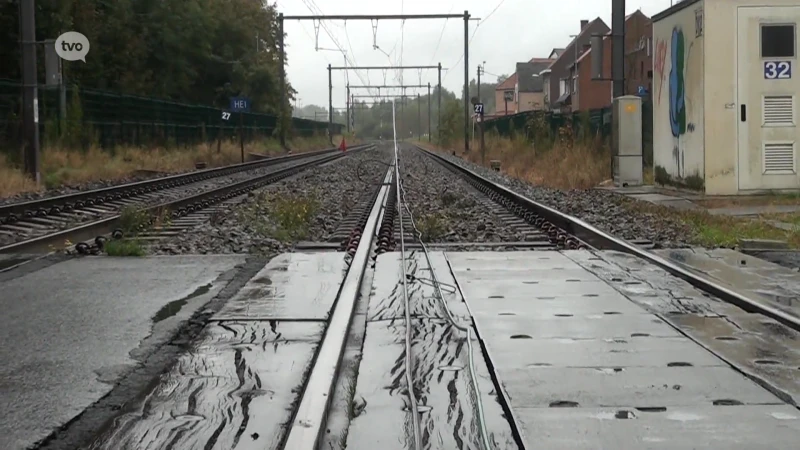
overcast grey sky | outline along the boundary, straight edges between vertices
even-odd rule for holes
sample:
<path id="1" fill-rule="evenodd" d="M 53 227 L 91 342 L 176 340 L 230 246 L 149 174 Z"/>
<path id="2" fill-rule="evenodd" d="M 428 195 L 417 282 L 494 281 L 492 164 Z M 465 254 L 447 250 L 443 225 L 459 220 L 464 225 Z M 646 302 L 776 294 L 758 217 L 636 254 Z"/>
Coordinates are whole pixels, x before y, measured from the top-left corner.
<path id="1" fill-rule="evenodd" d="M 471 39 L 469 59 L 470 78 L 474 78 L 478 63 L 485 61 L 486 79 L 493 83 L 497 75 L 513 73 L 516 62 L 526 61 L 534 57 L 547 57 L 552 48 L 566 46 L 580 27 L 580 20 L 600 17 L 610 26 L 611 0 L 460 0 L 277 0 L 278 10 L 286 15 L 335 14 L 463 14 L 464 10 L 482 21 L 471 21 L 469 32 Z M 328 107 L 327 65 L 345 66 L 344 56 L 336 47 L 347 50 L 348 65 L 364 66 L 435 65 L 440 62 L 447 71 L 443 73 L 443 84 L 446 89 L 459 93 L 463 84 L 463 44 L 464 28 L 462 19 L 429 19 L 401 21 L 389 20 L 378 22 L 376 33 L 378 50 L 373 49 L 373 24 L 368 20 L 348 21 L 324 21 L 318 26 L 318 41 L 312 21 L 286 21 L 285 26 L 288 63 L 287 74 L 299 97 L 298 106 L 313 104 Z M 401 71 L 404 84 L 436 84 L 436 70 L 374 71 L 348 70 L 350 85 L 374 84 L 399 84 Z M 669 7 L 672 0 L 626 0 L 627 13 L 640 9 L 649 17 Z M 343 107 L 345 103 L 345 71 L 334 71 L 333 82 L 334 107 Z M 362 89 L 360 95 L 375 94 L 374 90 Z M 410 88 L 407 93 L 418 92 Z"/>

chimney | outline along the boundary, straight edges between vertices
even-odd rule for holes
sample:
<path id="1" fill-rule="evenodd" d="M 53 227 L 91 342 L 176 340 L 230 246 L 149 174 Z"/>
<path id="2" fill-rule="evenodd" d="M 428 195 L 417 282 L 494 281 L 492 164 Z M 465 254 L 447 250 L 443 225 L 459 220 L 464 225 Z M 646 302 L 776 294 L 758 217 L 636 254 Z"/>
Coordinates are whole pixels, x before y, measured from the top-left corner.
<path id="1" fill-rule="evenodd" d="M 581 31 L 583 31 L 585 29 L 589 22 L 588 20 L 581 20 L 580 23 L 581 27 Z"/>

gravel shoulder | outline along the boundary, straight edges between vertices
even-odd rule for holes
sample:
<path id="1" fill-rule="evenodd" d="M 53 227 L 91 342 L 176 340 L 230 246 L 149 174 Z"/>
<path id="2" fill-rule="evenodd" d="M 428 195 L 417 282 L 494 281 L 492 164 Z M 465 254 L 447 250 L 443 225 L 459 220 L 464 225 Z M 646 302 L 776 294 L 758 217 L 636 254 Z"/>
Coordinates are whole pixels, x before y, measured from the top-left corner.
<path id="1" fill-rule="evenodd" d="M 185 235 L 160 241 L 150 248 L 150 253 L 161 254 L 222 254 L 243 253 L 268 254 L 289 251 L 294 243 L 300 241 L 326 241 L 340 223 L 359 201 L 365 192 L 377 188 L 393 155 L 389 146 L 381 146 L 376 149 L 356 153 L 334 162 L 306 170 L 299 174 L 251 193 L 242 201 L 215 215 L 212 219 L 188 231 Z"/>
<path id="2" fill-rule="evenodd" d="M 538 202 L 585 221 L 604 231 L 627 240 L 647 239 L 653 242 L 657 248 L 684 248 L 692 246 L 693 231 L 690 227 L 676 219 L 650 213 L 636 212 L 629 207 L 635 200 L 620 196 L 611 192 L 591 189 L 587 190 L 571 190 L 567 191 L 531 185 L 523 181 L 516 179 L 443 152 L 438 154 L 495 182 Z"/>

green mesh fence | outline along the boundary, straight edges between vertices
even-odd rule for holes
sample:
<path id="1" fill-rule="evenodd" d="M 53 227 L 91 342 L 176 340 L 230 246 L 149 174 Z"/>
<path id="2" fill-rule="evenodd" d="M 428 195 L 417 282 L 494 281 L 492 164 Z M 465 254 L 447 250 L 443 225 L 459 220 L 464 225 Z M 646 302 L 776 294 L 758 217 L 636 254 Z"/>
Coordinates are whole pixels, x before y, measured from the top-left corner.
<path id="1" fill-rule="evenodd" d="M 229 120 L 223 120 L 222 110 L 218 108 L 89 89 L 80 89 L 75 93 L 73 87 L 69 87 L 66 92 L 67 122 L 59 122 L 59 90 L 40 87 L 38 92 L 40 134 L 42 141 L 68 135 L 79 135 L 78 140 L 94 140 L 105 148 L 123 144 L 140 146 L 153 145 L 186 145 L 221 139 L 238 137 L 241 119 L 244 136 L 248 139 L 273 136 L 278 126 L 278 116 L 256 113 L 230 114 Z M 22 145 L 22 90 L 20 82 L 0 79 L 0 148 L 14 148 Z M 327 134 L 328 123 L 292 117 L 289 136 L 307 137 Z M 337 134 L 341 133 L 343 126 L 335 123 L 332 130 Z M 81 108 L 75 108 L 76 100 Z"/>
<path id="2" fill-rule="evenodd" d="M 556 136 L 560 128 L 564 126 L 567 122 L 572 121 L 573 131 L 577 134 L 593 136 L 599 135 L 604 139 L 611 136 L 611 108 L 589 110 L 585 120 L 580 112 L 562 114 L 542 111 L 530 111 L 501 117 L 485 121 L 486 132 L 493 131 L 504 137 L 510 137 L 515 134 L 522 134 L 530 139 L 534 138 L 534 130 L 535 124 L 543 124 L 550 128 L 551 136 Z M 649 167 L 653 165 L 653 107 L 651 98 L 644 98 L 642 104 L 642 143 L 644 164 Z M 588 130 L 582 129 L 588 126 Z"/>
<path id="3" fill-rule="evenodd" d="M 556 135 L 559 129 L 571 121 L 575 133 L 586 132 L 580 128 L 585 126 L 580 112 L 568 113 L 557 113 L 541 111 L 529 111 L 487 120 L 485 126 L 487 131 L 493 131 L 504 137 L 510 137 L 515 133 L 522 133 L 531 138 L 533 124 L 537 122 L 546 124 L 553 135 Z M 593 135 L 599 133 L 604 138 L 611 135 L 611 112 L 610 108 L 589 110 L 588 119 L 589 132 Z"/>

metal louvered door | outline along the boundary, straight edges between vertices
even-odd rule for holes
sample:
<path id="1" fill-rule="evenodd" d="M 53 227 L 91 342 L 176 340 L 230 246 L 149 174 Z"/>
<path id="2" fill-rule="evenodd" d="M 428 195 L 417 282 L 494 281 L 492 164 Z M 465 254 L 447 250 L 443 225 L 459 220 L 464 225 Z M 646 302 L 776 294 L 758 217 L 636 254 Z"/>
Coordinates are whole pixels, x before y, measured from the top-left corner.
<path id="1" fill-rule="evenodd" d="M 798 40 L 797 24 L 800 20 L 800 7 L 738 7 L 737 63 L 738 105 L 738 178 L 740 190 L 757 190 L 788 189 L 800 187 L 800 177 L 798 173 L 798 153 L 800 149 L 800 129 L 798 125 L 798 104 L 800 92 L 800 73 L 796 77 Z"/>

